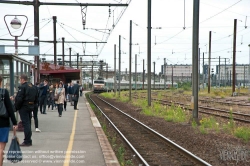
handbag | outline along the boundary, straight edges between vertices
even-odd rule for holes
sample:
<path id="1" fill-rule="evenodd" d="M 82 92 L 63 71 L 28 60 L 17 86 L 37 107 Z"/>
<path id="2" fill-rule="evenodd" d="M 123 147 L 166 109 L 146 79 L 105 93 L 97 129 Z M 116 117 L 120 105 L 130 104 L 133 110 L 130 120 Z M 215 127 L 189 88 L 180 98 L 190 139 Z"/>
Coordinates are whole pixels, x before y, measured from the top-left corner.
<path id="1" fill-rule="evenodd" d="M 54 97 L 54 101 L 58 101 L 60 93 L 58 95 L 57 93 Z"/>
<path id="2" fill-rule="evenodd" d="M 74 96 L 72 96 L 72 101 L 77 101 L 77 96 L 72 95 Z"/>
<path id="3" fill-rule="evenodd" d="M 8 112 L 5 105 L 4 100 L 5 93 L 5 89 L 1 89 L 0 92 L 0 117 L 8 118 L 9 116 L 8 117 Z"/>
<path id="4" fill-rule="evenodd" d="M 9 149 L 7 153 L 7 160 L 9 160 L 13 163 L 16 163 L 22 160 L 22 152 L 20 148 L 19 141 L 16 135 L 16 128 L 14 128 L 13 131 L 14 134 L 10 145 Z"/>

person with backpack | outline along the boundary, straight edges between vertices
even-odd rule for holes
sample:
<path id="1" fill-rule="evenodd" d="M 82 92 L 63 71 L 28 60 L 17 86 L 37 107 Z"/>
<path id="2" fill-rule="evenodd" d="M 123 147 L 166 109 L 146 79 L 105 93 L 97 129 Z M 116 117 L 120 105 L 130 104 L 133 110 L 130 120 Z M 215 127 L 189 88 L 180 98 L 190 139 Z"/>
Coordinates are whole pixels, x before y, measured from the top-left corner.
<path id="1" fill-rule="evenodd" d="M 7 114 L 8 116 L 6 117 L 0 116 L 0 166 L 4 165 L 3 164 L 3 161 L 4 151 L 6 144 L 8 141 L 9 132 L 10 128 L 10 118 L 13 124 L 13 131 L 15 127 L 16 129 L 17 127 L 17 122 L 15 117 L 14 112 L 10 98 L 9 93 L 7 89 L 2 89 L 2 82 L 3 78 L 0 74 L 0 102 L 3 102 L 6 108 Z M 2 92 L 4 93 L 1 93 Z"/>
<path id="2" fill-rule="evenodd" d="M 32 142 L 31 135 L 32 137 L 31 124 L 31 117 L 32 119 L 31 113 L 35 108 L 35 104 L 37 104 L 38 95 L 36 87 L 32 85 L 33 84 L 27 82 L 28 78 L 27 75 L 23 74 L 20 77 L 20 84 L 18 92 L 15 99 L 15 106 L 17 110 L 19 110 L 20 117 L 23 125 L 24 131 L 24 142 L 19 146 L 32 146 Z"/>

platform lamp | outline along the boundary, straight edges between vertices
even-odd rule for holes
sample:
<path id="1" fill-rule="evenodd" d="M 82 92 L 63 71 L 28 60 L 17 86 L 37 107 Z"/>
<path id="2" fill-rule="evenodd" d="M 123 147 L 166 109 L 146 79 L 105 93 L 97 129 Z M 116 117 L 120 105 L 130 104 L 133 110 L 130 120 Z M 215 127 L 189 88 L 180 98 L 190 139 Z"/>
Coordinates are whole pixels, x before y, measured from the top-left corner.
<path id="1" fill-rule="evenodd" d="M 24 15 L 6 15 L 5 14 L 4 19 L 5 23 L 9 32 L 11 36 L 15 37 L 15 55 L 18 55 L 18 37 L 22 36 L 28 21 L 28 17 Z M 11 17 L 13 17 L 14 16 L 14 19 L 11 20 L 10 24 L 12 28 L 16 30 L 20 29 L 22 25 L 21 21 L 17 18 L 17 16 L 20 17 L 25 17 L 26 19 L 25 26 L 24 24 L 23 29 L 20 35 L 14 35 L 13 32 L 12 33 L 6 21 L 6 18 Z"/>
<path id="2" fill-rule="evenodd" d="M 24 15 L 5 15 L 4 18 L 5 23 L 9 32 L 11 36 L 15 37 L 15 54 L 17 57 L 18 53 L 18 37 L 22 36 L 28 21 L 28 17 Z M 11 20 L 10 24 L 12 28 L 16 30 L 21 28 L 22 27 L 22 23 L 21 22 L 17 17 L 17 16 L 20 17 L 25 17 L 26 19 L 25 26 L 24 24 L 23 29 L 21 33 L 22 34 L 16 35 L 14 34 L 12 30 L 12 33 L 7 23 L 6 19 L 11 18 L 9 17 L 13 17 L 15 18 Z M 16 119 L 18 122 L 19 117 L 18 114 L 18 110 L 16 113 Z"/>

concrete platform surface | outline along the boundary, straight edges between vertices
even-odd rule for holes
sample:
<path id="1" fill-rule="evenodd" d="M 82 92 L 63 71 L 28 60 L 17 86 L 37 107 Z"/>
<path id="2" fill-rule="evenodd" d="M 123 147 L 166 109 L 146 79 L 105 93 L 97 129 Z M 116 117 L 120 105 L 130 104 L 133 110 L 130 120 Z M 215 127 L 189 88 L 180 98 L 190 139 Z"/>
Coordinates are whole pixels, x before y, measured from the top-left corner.
<path id="1" fill-rule="evenodd" d="M 23 160 L 20 162 L 13 165 L 18 166 L 31 165 L 40 166 L 107 166 L 118 166 L 119 164 L 115 155 L 97 119 L 91 109 L 84 95 L 79 98 L 78 107 L 79 110 L 74 110 L 68 101 L 67 104 L 67 110 L 62 112 L 62 117 L 59 117 L 57 109 L 51 110 L 47 110 L 47 114 L 42 114 L 38 111 L 39 126 L 40 132 L 35 132 L 34 120 L 32 118 L 32 137 L 33 145 L 29 147 L 21 147 L 23 154 Z M 23 141 L 24 136 L 23 132 L 16 132 L 21 144 Z M 10 132 L 8 144 L 6 146 L 5 153 L 7 153 L 13 134 L 14 133 Z M 5 158 L 4 161 L 4 166 L 12 166 L 13 164 Z"/>

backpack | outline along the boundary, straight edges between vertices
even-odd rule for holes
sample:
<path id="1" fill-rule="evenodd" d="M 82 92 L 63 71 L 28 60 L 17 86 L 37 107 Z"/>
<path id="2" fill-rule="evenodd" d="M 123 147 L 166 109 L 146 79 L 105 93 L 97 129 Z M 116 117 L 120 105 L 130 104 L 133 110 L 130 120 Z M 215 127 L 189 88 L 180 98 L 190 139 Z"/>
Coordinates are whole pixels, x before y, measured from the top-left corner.
<path id="1" fill-rule="evenodd" d="M 25 97 L 25 101 L 29 102 L 33 102 L 34 104 L 37 103 L 38 99 L 38 92 L 37 87 L 33 85 L 33 84 L 29 82 L 29 83 L 26 84 L 29 86 L 27 86 L 25 94 L 26 94 Z"/>
<path id="2" fill-rule="evenodd" d="M 5 106 L 4 99 L 5 93 L 5 89 L 1 89 L 0 87 L 0 117 L 8 118 L 9 116 L 8 117 L 8 112 Z"/>

